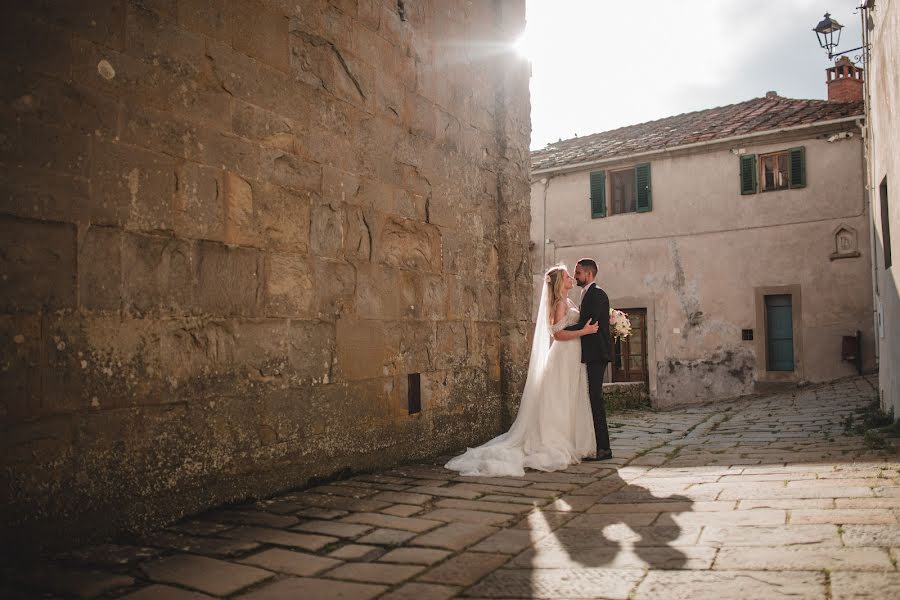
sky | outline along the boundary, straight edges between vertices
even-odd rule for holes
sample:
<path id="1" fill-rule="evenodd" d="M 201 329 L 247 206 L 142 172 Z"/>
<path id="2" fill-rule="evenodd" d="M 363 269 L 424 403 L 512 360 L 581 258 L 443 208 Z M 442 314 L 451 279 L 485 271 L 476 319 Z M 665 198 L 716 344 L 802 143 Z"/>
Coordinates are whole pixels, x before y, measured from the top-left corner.
<path id="1" fill-rule="evenodd" d="M 831 64 L 812 30 L 827 11 L 844 26 L 838 52 L 861 45 L 860 16 L 855 11 L 859 0 L 527 0 L 526 30 L 519 47 L 532 63 L 531 93 L 532 149 L 539 149 L 555 141 L 764 96 L 768 90 L 792 98 L 822 99 L 826 98 L 825 69 Z"/>

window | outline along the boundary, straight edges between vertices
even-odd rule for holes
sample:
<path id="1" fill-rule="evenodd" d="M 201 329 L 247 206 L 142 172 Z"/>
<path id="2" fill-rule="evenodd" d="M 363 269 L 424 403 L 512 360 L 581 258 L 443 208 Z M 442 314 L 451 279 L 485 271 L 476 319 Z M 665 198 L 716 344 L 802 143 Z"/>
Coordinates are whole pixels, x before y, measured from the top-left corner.
<path id="1" fill-rule="evenodd" d="M 786 150 L 760 155 L 743 155 L 739 157 L 739 168 L 740 190 L 742 195 L 753 194 L 761 192 L 800 188 L 805 187 L 806 180 L 805 147 L 798 147 Z"/>
<path id="2" fill-rule="evenodd" d="M 627 169 L 629 170 L 611 172 L 610 177 L 611 206 L 610 214 L 619 214 L 629 212 L 635 212 L 635 169 Z"/>
<path id="3" fill-rule="evenodd" d="M 889 269 L 892 265 L 891 250 L 890 227 L 890 215 L 888 201 L 888 188 L 887 177 L 885 177 L 879 186 L 881 215 L 882 241 L 885 270 Z"/>
<path id="4" fill-rule="evenodd" d="M 789 176 L 788 165 L 789 161 L 788 152 L 779 152 L 760 156 L 760 168 L 759 179 L 761 191 L 770 191 L 775 190 L 788 189 L 789 185 Z"/>
<path id="5" fill-rule="evenodd" d="M 652 196 L 650 170 L 650 163 L 644 163 L 628 169 L 607 172 L 599 171 L 590 173 L 590 205 L 592 218 L 601 218 L 610 215 L 621 214 L 633 212 L 649 212 L 652 208 Z M 606 202 L 609 195 L 610 203 Z"/>

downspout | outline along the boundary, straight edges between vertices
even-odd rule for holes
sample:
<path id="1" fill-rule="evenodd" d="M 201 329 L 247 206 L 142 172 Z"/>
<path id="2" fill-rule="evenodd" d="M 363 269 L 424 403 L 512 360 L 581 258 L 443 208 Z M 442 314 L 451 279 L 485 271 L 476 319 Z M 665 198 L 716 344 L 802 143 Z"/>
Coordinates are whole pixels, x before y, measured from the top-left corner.
<path id="1" fill-rule="evenodd" d="M 545 273 L 547 269 L 547 259 L 546 254 L 549 243 L 549 239 L 547 236 L 547 209 L 549 185 L 553 175 L 551 174 L 541 178 L 540 182 L 543 187 L 543 195 L 542 206 L 543 210 L 542 233 L 541 241 L 542 249 L 542 253 L 541 274 Z"/>
<path id="2" fill-rule="evenodd" d="M 862 6 L 860 11 L 863 54 L 866 69 L 863 78 L 864 124 L 857 119 L 856 123 L 860 129 L 863 138 L 864 156 L 865 189 L 864 194 L 869 212 L 869 222 L 871 233 L 869 237 L 872 275 L 873 310 L 874 367 L 878 370 L 880 363 L 879 312 L 880 296 L 878 277 L 878 259 L 877 252 L 874 201 L 875 188 L 874 181 L 874 167 L 872 163 L 872 150 L 874 146 L 872 138 L 874 131 L 871 125 L 871 110 L 870 85 L 871 69 L 868 22 L 868 11 Z"/>

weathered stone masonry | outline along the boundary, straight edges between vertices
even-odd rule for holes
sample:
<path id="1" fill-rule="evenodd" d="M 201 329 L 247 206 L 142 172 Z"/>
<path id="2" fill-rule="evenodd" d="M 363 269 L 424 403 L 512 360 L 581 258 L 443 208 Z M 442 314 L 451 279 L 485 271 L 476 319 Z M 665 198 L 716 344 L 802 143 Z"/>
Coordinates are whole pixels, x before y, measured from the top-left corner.
<path id="1" fill-rule="evenodd" d="M 481 441 L 497 432 L 515 404 L 525 370 L 531 294 L 528 259 L 528 66 L 503 49 L 524 25 L 524 1 L 241 0 L 115 0 L 16 4 L 0 24 L 2 204 L 0 208 L 0 509 L 7 543 L 43 543 L 151 526 L 212 505 L 288 489 L 348 467 L 359 470 L 420 458 Z M 410 373 L 421 373 L 422 413 L 408 415 L 407 382 Z"/>

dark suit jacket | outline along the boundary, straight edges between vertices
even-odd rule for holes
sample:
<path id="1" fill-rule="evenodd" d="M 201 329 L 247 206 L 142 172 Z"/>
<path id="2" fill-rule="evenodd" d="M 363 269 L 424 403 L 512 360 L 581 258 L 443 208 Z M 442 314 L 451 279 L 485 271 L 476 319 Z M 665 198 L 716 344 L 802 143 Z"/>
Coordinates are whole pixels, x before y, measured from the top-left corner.
<path id="1" fill-rule="evenodd" d="M 597 284 L 592 284 L 585 292 L 582 298 L 579 323 L 565 328 L 569 330 L 579 330 L 590 320 L 598 322 L 599 328 L 596 334 L 588 335 L 580 337 L 582 348 L 582 359 L 583 363 L 611 360 L 610 351 L 609 300 L 607 294 Z"/>

